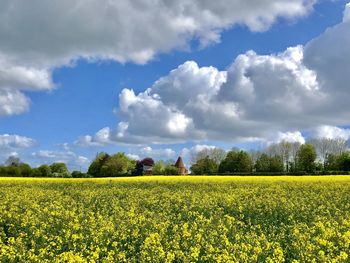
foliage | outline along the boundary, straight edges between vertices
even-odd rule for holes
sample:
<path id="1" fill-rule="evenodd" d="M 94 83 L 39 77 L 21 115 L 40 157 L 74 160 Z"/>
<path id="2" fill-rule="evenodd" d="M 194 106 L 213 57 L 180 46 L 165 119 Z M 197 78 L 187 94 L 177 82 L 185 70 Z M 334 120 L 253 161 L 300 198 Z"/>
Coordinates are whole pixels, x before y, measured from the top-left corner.
<path id="1" fill-rule="evenodd" d="M 167 162 L 165 162 L 161 160 L 156 162 L 153 168 L 152 174 L 155 175 L 179 175 L 179 171 L 178 168 L 175 167 L 173 163 Z"/>
<path id="2" fill-rule="evenodd" d="M 106 177 L 119 176 L 127 174 L 129 170 L 133 169 L 134 165 L 134 163 L 126 154 L 122 153 L 118 153 L 109 157 L 104 163 L 101 168 L 99 176 Z"/>
<path id="3" fill-rule="evenodd" d="M 92 176 L 93 177 L 100 177 L 102 176 L 101 172 L 101 168 L 110 157 L 111 156 L 106 153 L 103 152 L 99 153 L 98 153 L 93 161 L 90 165 L 88 169 L 88 174 Z"/>
<path id="4" fill-rule="evenodd" d="M 196 163 L 192 165 L 190 169 L 192 173 L 192 174 L 199 175 L 212 175 L 217 174 L 218 170 L 218 166 L 216 162 L 214 160 L 209 158 L 209 156 L 204 157 L 206 158 L 200 159 L 196 162 Z"/>
<path id="5" fill-rule="evenodd" d="M 302 145 L 301 145 L 299 150 L 298 152 L 297 159 L 298 165 L 297 163 L 298 168 L 300 171 L 304 171 L 308 173 L 311 173 L 315 171 L 316 165 L 315 161 L 316 161 L 317 156 L 315 148 L 312 144 L 304 144 Z"/>
<path id="6" fill-rule="evenodd" d="M 24 177 L 30 177 L 31 175 L 31 166 L 25 163 L 21 163 L 16 166 L 19 168 L 21 176 Z"/>
<path id="7" fill-rule="evenodd" d="M 179 175 L 179 169 L 173 165 L 168 165 L 170 164 L 166 165 L 164 169 L 164 173 L 162 174 L 167 175 Z"/>
<path id="8" fill-rule="evenodd" d="M 50 165 L 51 172 L 54 177 L 69 177 L 69 172 L 65 163 L 59 162 L 58 163 L 54 163 Z"/>
<path id="9" fill-rule="evenodd" d="M 46 164 L 44 164 L 38 167 L 39 172 L 40 170 L 41 176 L 42 177 L 51 177 L 52 175 L 52 171 L 50 166 Z"/>
<path id="10" fill-rule="evenodd" d="M 256 160 L 255 167 L 256 172 L 270 172 L 270 157 L 265 153 L 264 153 Z"/>
<path id="11" fill-rule="evenodd" d="M 342 152 L 337 158 L 337 170 L 346 171 L 350 171 L 350 153 L 348 152 Z"/>
<path id="12" fill-rule="evenodd" d="M 84 173 L 83 173 L 80 171 L 73 171 L 71 174 L 73 179 L 74 178 L 88 178 L 88 174 Z"/>
<path id="13" fill-rule="evenodd" d="M 1 176 L 18 177 L 30 177 L 32 174 L 30 165 L 29 165 L 25 163 L 16 163 L 18 164 L 12 163 L 12 165 L 6 166 L 0 166 L 0 174 Z"/>
<path id="14" fill-rule="evenodd" d="M 214 160 L 217 165 L 219 165 L 222 160 L 226 157 L 226 153 L 223 149 L 215 147 L 216 148 L 205 148 L 203 149 L 198 152 L 193 153 L 191 157 L 190 156 L 191 160 L 192 163 L 196 163 L 198 160 L 203 159 L 208 156 L 210 159 Z"/>
<path id="15" fill-rule="evenodd" d="M 155 175 L 162 175 L 164 174 L 164 170 L 167 164 L 164 161 L 160 160 L 156 162 L 153 168 L 152 174 Z"/>
<path id="16" fill-rule="evenodd" d="M 220 164 L 219 169 L 219 173 L 251 173 L 252 171 L 253 164 L 251 158 L 247 152 L 241 150 L 241 151 L 232 150 L 227 153 L 226 157 Z"/>
<path id="17" fill-rule="evenodd" d="M 350 230 L 350 178 L 345 176 L 329 177 L 199 177 L 154 177 L 93 179 L 0 179 L 0 262 L 244 262 L 349 262 Z"/>
<path id="18" fill-rule="evenodd" d="M 276 173 L 283 172 L 284 170 L 284 165 L 282 159 L 277 155 L 271 157 L 264 153 L 256 160 L 255 167 L 256 172 L 271 172 Z"/>

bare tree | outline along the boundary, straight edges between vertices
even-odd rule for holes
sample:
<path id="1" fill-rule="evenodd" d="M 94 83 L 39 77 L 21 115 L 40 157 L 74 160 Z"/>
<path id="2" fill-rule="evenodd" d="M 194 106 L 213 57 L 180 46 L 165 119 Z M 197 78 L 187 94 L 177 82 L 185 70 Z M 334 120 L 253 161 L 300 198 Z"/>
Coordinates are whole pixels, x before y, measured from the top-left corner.
<path id="1" fill-rule="evenodd" d="M 297 142 L 293 142 L 292 144 L 291 142 L 291 161 L 294 165 L 295 168 L 297 161 L 297 157 L 299 149 L 300 149 L 301 143 Z"/>
<path id="2" fill-rule="evenodd" d="M 279 155 L 282 161 L 287 172 L 289 171 L 289 162 L 291 157 L 292 147 L 292 143 L 291 143 L 287 141 L 283 140 L 278 145 L 278 147 Z"/>
<path id="3" fill-rule="evenodd" d="M 320 160 L 323 161 L 323 165 L 325 165 L 325 162 L 327 155 L 332 154 L 336 155 L 340 155 L 342 153 L 346 150 L 346 147 L 347 141 L 342 138 L 337 138 L 333 139 L 327 138 L 322 138 L 316 139 L 312 139 L 308 142 L 314 145 Z"/>
<path id="4" fill-rule="evenodd" d="M 279 155 L 278 145 L 276 144 L 272 144 L 268 146 L 265 151 L 268 156 L 269 154 L 269 157 L 272 157 L 276 155 Z"/>
<path id="5" fill-rule="evenodd" d="M 226 156 L 226 151 L 220 148 L 214 147 L 216 148 L 205 148 L 200 151 L 196 153 L 193 153 L 190 158 L 191 159 L 191 163 L 196 163 L 198 160 L 206 158 L 207 156 L 211 159 L 217 164 L 221 164 L 220 163 Z"/>
<path id="6" fill-rule="evenodd" d="M 17 156 L 11 155 L 11 157 L 10 155 L 6 161 L 5 160 L 5 165 L 8 166 L 16 166 L 20 164 L 20 160 Z"/>
<path id="7" fill-rule="evenodd" d="M 254 164 L 255 164 L 257 160 L 258 160 L 262 153 L 263 152 L 261 152 L 257 150 L 253 150 L 253 149 L 249 151 L 249 154 L 253 163 Z"/>
<path id="8" fill-rule="evenodd" d="M 331 144 L 330 149 L 331 147 L 331 153 L 338 155 L 339 155 L 345 151 L 346 149 L 346 145 L 347 141 L 345 139 L 341 138 L 331 139 Z"/>
<path id="9" fill-rule="evenodd" d="M 327 155 L 331 153 L 332 152 L 332 148 L 336 148 L 336 147 L 331 145 L 335 144 L 334 140 L 327 138 L 320 138 L 318 139 L 312 139 L 308 142 L 311 144 L 315 147 L 317 154 L 319 158 L 323 163 L 323 167 L 325 167 L 325 164 Z"/>

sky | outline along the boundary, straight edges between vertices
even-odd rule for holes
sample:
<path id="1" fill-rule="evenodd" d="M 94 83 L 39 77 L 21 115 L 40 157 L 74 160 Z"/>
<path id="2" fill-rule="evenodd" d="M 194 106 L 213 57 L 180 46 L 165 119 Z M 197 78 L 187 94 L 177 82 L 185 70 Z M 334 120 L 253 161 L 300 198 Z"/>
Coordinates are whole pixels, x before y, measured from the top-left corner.
<path id="1" fill-rule="evenodd" d="M 268 144 L 285 140 L 304 143 L 309 137 L 350 138 L 349 82 L 350 84 L 350 3 L 340 0 L 293 0 L 289 1 L 277 0 L 181 0 L 177 1 L 157 0 L 132 0 L 128 1 L 106 0 L 57 0 L 47 1 L 3 0 L 0 4 L 0 164 L 12 154 L 33 166 L 62 161 L 72 170 L 85 170 L 98 152 L 105 151 L 112 154 L 121 151 L 133 158 L 176 159 L 180 154 L 189 165 L 189 157 L 204 148 L 220 147 L 226 150 L 235 147 L 246 149 L 259 149 Z"/>

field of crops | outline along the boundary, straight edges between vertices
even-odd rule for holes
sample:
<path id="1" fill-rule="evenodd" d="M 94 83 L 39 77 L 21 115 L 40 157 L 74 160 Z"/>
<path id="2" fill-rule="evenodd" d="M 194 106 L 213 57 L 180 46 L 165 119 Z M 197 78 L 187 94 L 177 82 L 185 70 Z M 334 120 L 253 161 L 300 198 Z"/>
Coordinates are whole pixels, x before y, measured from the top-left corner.
<path id="1" fill-rule="evenodd" d="M 198 262 L 350 262 L 350 177 L 341 176 L 333 177 L 155 177 L 104 179 L 32 179 L 4 178 L 0 180 L 0 262 L 7 262 Z"/>

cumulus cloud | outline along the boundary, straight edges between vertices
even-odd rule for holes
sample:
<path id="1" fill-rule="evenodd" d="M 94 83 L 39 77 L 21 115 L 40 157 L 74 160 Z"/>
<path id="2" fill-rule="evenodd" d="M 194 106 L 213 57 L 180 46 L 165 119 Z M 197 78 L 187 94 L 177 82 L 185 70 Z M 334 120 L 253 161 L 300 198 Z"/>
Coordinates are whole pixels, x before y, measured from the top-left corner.
<path id="1" fill-rule="evenodd" d="M 305 140 L 299 131 L 308 130 L 324 125 L 337 126 L 347 125 L 350 115 L 348 108 L 350 75 L 347 71 L 350 67 L 350 25 L 347 16 L 350 6 L 347 5 L 343 22 L 327 30 L 319 37 L 309 42 L 305 47 L 299 46 L 291 47 L 280 53 L 268 55 L 259 55 L 252 51 L 239 55 L 225 72 L 212 67 L 200 67 L 195 61 L 188 61 L 157 81 L 145 91 L 137 94 L 131 89 L 124 89 L 119 95 L 119 115 L 122 120 L 116 129 L 109 129 L 108 140 L 115 142 L 154 143 L 173 143 L 192 140 L 249 141 L 262 141 L 274 136 L 274 140 L 289 140 L 303 143 Z"/>
<path id="2" fill-rule="evenodd" d="M 304 137 L 300 131 L 289 131 L 285 132 L 278 132 L 268 137 L 261 140 L 262 145 L 264 146 L 268 146 L 272 144 L 277 144 L 283 142 L 298 143 L 303 144 L 306 142 L 306 138 Z"/>
<path id="3" fill-rule="evenodd" d="M 32 147 L 35 143 L 35 140 L 30 138 L 18 135 L 2 134 L 4 135 L 0 135 L 0 147 L 3 149 L 13 149 L 24 148 L 28 148 Z"/>
<path id="4" fill-rule="evenodd" d="M 186 147 L 181 150 L 180 154 L 183 158 L 187 158 L 187 159 L 195 155 L 204 150 L 211 150 L 216 148 L 216 146 L 210 145 L 200 144 L 198 144 L 190 148 L 188 148 Z"/>
<path id="5" fill-rule="evenodd" d="M 2 116 L 13 115 L 22 113 L 28 111 L 30 104 L 30 100 L 21 92 L 17 90 L 7 89 L 3 88 L 2 89 L 0 85 L 0 116 Z"/>
<path id="6" fill-rule="evenodd" d="M 173 149 L 169 148 L 153 148 L 149 146 L 144 146 L 146 147 L 140 147 L 132 150 L 132 153 L 128 154 L 129 157 L 133 159 L 139 160 L 146 157 L 150 157 L 156 159 L 160 159 L 158 158 L 165 159 L 172 159 L 176 157 L 176 153 Z"/>
<path id="7" fill-rule="evenodd" d="M 296 128 L 307 128 L 310 120 L 325 102 L 326 95 L 320 88 L 316 78 L 316 73 L 306 68 L 303 64 L 303 47 L 299 46 L 288 49 L 283 53 L 266 56 L 261 56 L 251 51 L 239 56 L 226 71 L 220 71 L 213 67 L 200 67 L 193 61 L 188 61 L 154 83 L 152 87 L 136 95 L 131 89 L 124 89 L 119 96 L 119 114 L 123 119 L 116 130 L 108 129 L 108 136 L 102 140 L 99 135 L 104 129 L 97 133 L 94 138 L 88 137 L 92 143 L 104 141 L 144 143 L 148 140 L 154 143 L 212 139 L 213 140 L 239 140 L 250 141 L 259 140 L 267 136 L 276 130 L 286 131 Z M 304 117 L 300 118 L 301 113 Z"/>
<path id="8" fill-rule="evenodd" d="M 312 70 L 317 72 L 317 81 L 321 85 L 323 90 L 332 95 L 328 97 L 331 102 L 324 106 L 324 113 L 330 112 L 337 125 L 344 124 L 344 119 L 349 118 L 349 111 L 347 110 L 349 98 L 349 91 L 350 75 L 348 71 L 350 67 L 350 51 L 348 47 L 350 44 L 350 22 L 349 18 L 350 6 L 348 3 L 345 10 L 343 22 L 333 27 L 328 29 L 321 35 L 317 38 L 311 41 L 305 46 L 304 57 L 304 64 Z M 333 114 L 336 110 L 337 114 Z"/>
<path id="9" fill-rule="evenodd" d="M 47 69 L 41 69 L 30 66 L 17 65 L 10 62 L 3 58 L 0 48 L 0 116 L 8 116 L 22 113 L 29 110 L 30 102 L 29 98 L 22 92 L 23 90 L 28 91 L 40 91 L 52 89 L 54 86 L 51 80 L 51 72 Z"/>
<path id="10" fill-rule="evenodd" d="M 208 43 L 219 40 L 220 31 L 236 24 L 244 24 L 254 31 L 262 31 L 268 29 L 275 20 L 280 17 L 291 19 L 306 15 L 313 7 L 315 0 L 294 0 L 286 2 L 282 0 L 242 1 L 219 0 L 214 2 L 210 1 L 189 0 L 171 1 L 157 0 L 153 1 L 145 0 L 136 1 L 94 0 L 83 2 L 76 0 L 53 0 L 49 2 L 35 0 L 30 2 L 21 0 L 3 0 L 0 5 L 0 31 L 3 37 L 0 46 L 1 53 L 7 54 L 14 61 L 18 61 L 30 65 L 48 65 L 65 63 L 75 58 L 82 57 L 92 59 L 111 59 L 122 62 L 129 61 L 143 63 L 152 58 L 154 54 L 185 46 L 191 38 L 197 38 L 203 43 Z"/>
<path id="11" fill-rule="evenodd" d="M 85 157 L 86 156 L 79 155 L 74 152 L 69 150 L 61 151 L 44 150 L 40 150 L 36 152 L 34 152 L 31 154 L 34 159 L 33 163 L 36 164 L 40 164 L 45 163 L 50 164 L 56 162 L 61 162 L 66 163 L 69 168 L 73 169 L 77 169 L 81 167 L 82 167 L 86 168 L 89 164 L 90 162 L 89 158 Z"/>
<path id="12" fill-rule="evenodd" d="M 343 20 L 343 22 L 349 22 L 350 20 L 350 4 L 349 2 L 346 6 L 344 13 Z"/>
<path id="13" fill-rule="evenodd" d="M 127 155 L 130 159 L 135 160 L 140 160 L 141 159 L 139 155 L 135 154 L 128 153 Z"/>
<path id="14" fill-rule="evenodd" d="M 350 129 L 335 127 L 336 126 L 323 125 L 318 127 L 313 132 L 315 137 L 320 138 L 336 139 L 339 138 L 346 140 L 349 140 L 350 138 Z"/>
<path id="15" fill-rule="evenodd" d="M 0 116 L 4 116 L 16 114 L 26 111 L 29 105 L 29 99 L 19 90 L 30 90 L 34 91 L 49 90 L 54 87 L 51 74 L 53 69 L 65 65 L 71 65 L 78 59 L 85 59 L 90 61 L 103 60 L 111 60 L 123 63 L 129 61 L 142 64 L 147 62 L 157 54 L 175 49 L 188 49 L 192 40 L 198 40 L 202 47 L 212 43 L 219 42 L 221 31 L 238 24 L 247 26 L 251 31 L 260 31 L 267 30 L 278 18 L 295 19 L 309 13 L 316 0 L 292 0 L 287 3 L 283 0 L 243 1 L 218 0 L 214 2 L 210 1 L 192 0 L 169 1 L 161 0 L 151 1 L 147 0 L 131 1 L 105 0 L 91 0 L 87 1 L 73 0 L 32 1 L 14 0 L 2 0 L 0 4 L 0 83 L 1 101 Z M 177 125 L 186 121 L 183 115 L 175 114 L 168 124 L 170 130 L 177 134 L 185 132 L 187 125 L 179 129 Z M 11 98 L 15 98 L 21 106 L 15 107 Z"/>

